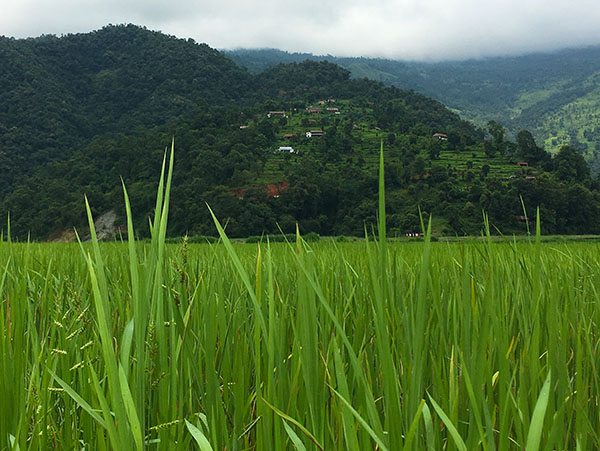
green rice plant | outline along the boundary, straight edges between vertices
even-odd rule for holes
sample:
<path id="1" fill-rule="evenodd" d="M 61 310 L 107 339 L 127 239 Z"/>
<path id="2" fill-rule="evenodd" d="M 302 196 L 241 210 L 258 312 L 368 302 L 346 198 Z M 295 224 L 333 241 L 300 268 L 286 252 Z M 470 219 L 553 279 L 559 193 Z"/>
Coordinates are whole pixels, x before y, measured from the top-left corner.
<path id="1" fill-rule="evenodd" d="M 125 243 L 98 243 L 88 205 L 91 241 L 71 244 L 0 242 L 0 449 L 38 449 L 263 450 L 466 449 L 501 450 L 524 449 L 594 449 L 600 447 L 599 378 L 597 355 L 600 344 L 599 245 L 595 243 L 547 243 L 542 240 L 538 212 L 535 236 L 525 241 L 491 239 L 489 222 L 484 218 L 483 239 L 453 243 L 432 242 L 430 218 L 423 218 L 424 242 L 402 243 L 387 240 L 385 225 L 384 149 L 380 147 L 378 230 L 356 242 L 307 241 L 298 233 L 288 242 L 237 243 L 229 240 L 217 217 L 213 218 L 220 237 L 217 243 L 166 243 L 174 151 L 164 158 L 149 242 L 136 241 L 127 189 L 123 186 L 128 235 Z"/>

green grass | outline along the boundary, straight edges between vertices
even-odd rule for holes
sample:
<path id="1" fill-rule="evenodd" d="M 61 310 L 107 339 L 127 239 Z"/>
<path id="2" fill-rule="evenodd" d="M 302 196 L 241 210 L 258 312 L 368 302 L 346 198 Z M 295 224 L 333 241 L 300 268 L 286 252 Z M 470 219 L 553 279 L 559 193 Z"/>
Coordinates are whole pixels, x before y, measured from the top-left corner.
<path id="1" fill-rule="evenodd" d="M 373 238 L 354 243 L 319 242 L 308 245 L 299 235 L 293 243 L 236 244 L 229 241 L 215 217 L 221 243 L 165 245 L 171 172 L 166 161 L 149 242 L 58 244 L 0 243 L 0 449 L 149 449 L 172 450 L 322 449 L 326 450 L 479 449 L 594 449 L 599 447 L 600 415 L 596 406 L 600 391 L 596 352 L 600 341 L 599 265 L 600 245 L 593 243 L 542 243 L 539 233 L 528 241 L 495 243 L 488 234 L 480 241 L 432 244 L 428 233 L 422 243 L 390 243 L 382 226 Z M 380 183 L 379 218 L 384 225 L 384 186 Z"/>
<path id="2" fill-rule="evenodd" d="M 136 341 L 137 322 L 127 244 L 100 244 L 105 267 L 109 326 L 103 325 L 90 274 L 76 245 L 3 244 L 0 253 L 8 268 L 2 290 L 3 305 L 1 370 L 2 380 L 1 447 L 6 448 L 12 435 L 22 449 L 69 448 L 81 440 L 91 449 L 136 449 L 135 432 L 125 399 L 131 399 L 149 449 L 188 449 L 193 438 L 186 420 L 204 435 L 214 449 L 282 449 L 294 443 L 289 427 L 309 450 L 316 442 L 325 449 L 372 449 L 378 440 L 389 449 L 400 449 L 414 424 L 411 449 L 424 449 L 430 439 L 435 450 L 452 438 L 450 422 L 469 449 L 513 449 L 526 444 L 537 400 L 548 374 L 552 373 L 551 389 L 540 438 L 543 448 L 574 449 L 577 438 L 584 450 L 598 446 L 599 417 L 594 403 L 600 389 L 595 361 L 600 315 L 598 301 L 598 244 L 459 243 L 388 244 L 382 255 L 377 243 L 319 243 L 310 246 L 302 244 L 232 245 L 229 252 L 220 245 L 167 245 L 161 287 L 162 304 L 158 304 L 158 293 L 149 288 L 147 325 L 140 349 Z M 431 412 L 431 438 L 424 421 L 422 399 Z M 148 245 L 138 251 L 147 259 L 153 249 Z M 134 317 L 133 337 L 127 338 L 127 326 Z M 148 260 L 137 268 L 147 276 Z M 115 439 L 110 441 L 110 421 Z"/>

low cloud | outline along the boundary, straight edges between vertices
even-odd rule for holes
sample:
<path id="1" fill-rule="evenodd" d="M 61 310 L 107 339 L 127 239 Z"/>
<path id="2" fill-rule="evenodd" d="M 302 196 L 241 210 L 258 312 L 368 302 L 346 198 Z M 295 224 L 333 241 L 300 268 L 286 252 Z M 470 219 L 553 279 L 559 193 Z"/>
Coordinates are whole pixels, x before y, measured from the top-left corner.
<path id="1" fill-rule="evenodd" d="M 569 47 L 600 44 L 600 4 L 595 0 L 349 0 L 316 1 L 264 0 L 179 1 L 174 5 L 165 1 L 131 0 L 4 0 L 0 20 L 0 34 L 19 37 L 91 31 L 110 23 L 134 23 L 185 38 L 190 37 L 216 48 L 271 47 L 286 50 L 345 56 L 378 56 L 403 59 L 434 60 L 473 58 L 488 56 L 518 54 Z"/>

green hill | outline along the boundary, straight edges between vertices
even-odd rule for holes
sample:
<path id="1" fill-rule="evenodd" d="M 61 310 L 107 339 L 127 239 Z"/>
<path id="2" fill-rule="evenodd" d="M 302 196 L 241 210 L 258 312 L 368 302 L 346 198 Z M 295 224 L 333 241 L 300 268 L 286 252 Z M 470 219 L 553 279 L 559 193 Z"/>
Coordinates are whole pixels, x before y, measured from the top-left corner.
<path id="1" fill-rule="evenodd" d="M 121 176 L 127 185 L 139 227 L 142 232 L 153 209 L 153 195 L 165 147 L 175 135 L 177 151 L 169 234 L 205 235 L 215 233 L 206 203 L 225 221 L 231 237 L 294 231 L 297 221 L 303 231 L 329 235 L 360 235 L 374 223 L 377 197 L 377 161 L 380 143 L 384 141 L 390 232 L 396 235 L 419 229 L 418 209 L 434 215 L 437 233 L 455 234 L 478 233 L 482 225 L 482 209 L 489 213 L 493 225 L 504 231 L 525 232 L 521 197 L 530 211 L 541 204 L 547 232 L 577 233 L 598 231 L 598 195 L 586 165 L 568 148 L 553 160 L 525 133 L 515 142 L 505 139 L 499 126 L 491 140 L 484 140 L 484 133 L 438 102 L 419 94 L 365 79 L 352 79 L 349 71 L 331 63 L 313 61 L 280 65 L 253 75 L 210 47 L 131 25 L 106 27 L 93 33 L 19 40 L 0 37 L 0 214 L 10 216 L 13 237 L 41 239 L 60 235 L 71 227 L 84 227 L 83 192 L 87 195 L 96 215 L 114 210 L 123 224 Z M 580 201 L 574 205 L 568 199 L 576 194 Z"/>
<path id="2" fill-rule="evenodd" d="M 227 53 L 232 59 L 256 72 L 278 63 L 309 59 L 330 61 L 345 67 L 357 78 L 365 77 L 408 89 L 412 89 L 439 100 L 466 118 L 482 126 L 492 119 L 503 124 L 515 135 L 521 129 L 531 130 L 538 140 L 545 143 L 547 149 L 552 152 L 558 151 L 562 145 L 568 144 L 577 148 L 585 155 L 595 172 L 600 171 L 600 138 L 597 125 L 597 114 L 600 104 L 600 46 L 580 49 L 571 49 L 550 53 L 534 54 L 516 57 L 503 57 L 475 60 L 432 63 L 405 62 L 380 59 L 356 58 L 339 58 L 301 53 L 292 54 L 271 49 L 253 50 L 239 50 Z"/>

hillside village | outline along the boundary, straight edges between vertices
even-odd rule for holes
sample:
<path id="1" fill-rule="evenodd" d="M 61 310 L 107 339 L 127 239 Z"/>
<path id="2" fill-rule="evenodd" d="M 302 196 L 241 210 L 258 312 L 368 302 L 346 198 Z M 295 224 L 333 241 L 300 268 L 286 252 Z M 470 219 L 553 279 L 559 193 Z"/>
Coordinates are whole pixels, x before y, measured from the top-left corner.
<path id="1" fill-rule="evenodd" d="M 336 103 L 336 99 L 331 98 L 326 100 L 320 100 L 303 108 L 295 108 L 288 110 L 273 110 L 263 113 L 277 129 L 276 144 L 272 150 L 274 155 L 262 178 L 272 180 L 264 186 L 272 197 L 277 197 L 290 186 L 285 180 L 278 180 L 285 176 L 276 169 L 289 158 L 301 158 L 304 154 L 312 152 L 318 145 L 318 140 L 333 130 L 336 134 L 340 128 L 355 140 L 366 164 L 375 168 L 379 154 L 375 151 L 383 141 L 387 162 L 392 163 L 397 161 L 402 150 L 391 135 L 378 128 L 371 109 L 358 107 L 352 101 L 340 100 Z M 458 147 L 452 148 L 448 142 L 448 134 L 437 130 L 428 140 L 419 140 L 423 148 L 421 155 L 425 159 L 430 160 L 430 166 L 420 174 L 413 176 L 414 180 L 425 179 L 439 168 L 445 168 L 468 180 L 480 176 L 496 179 L 505 183 L 510 183 L 518 179 L 529 181 L 536 181 L 537 169 L 524 161 L 518 161 L 502 155 L 491 158 L 484 151 L 481 146 L 471 146 L 467 149 Z M 250 121 L 239 126 L 240 130 L 250 130 L 258 124 L 264 116 L 259 114 Z"/>

